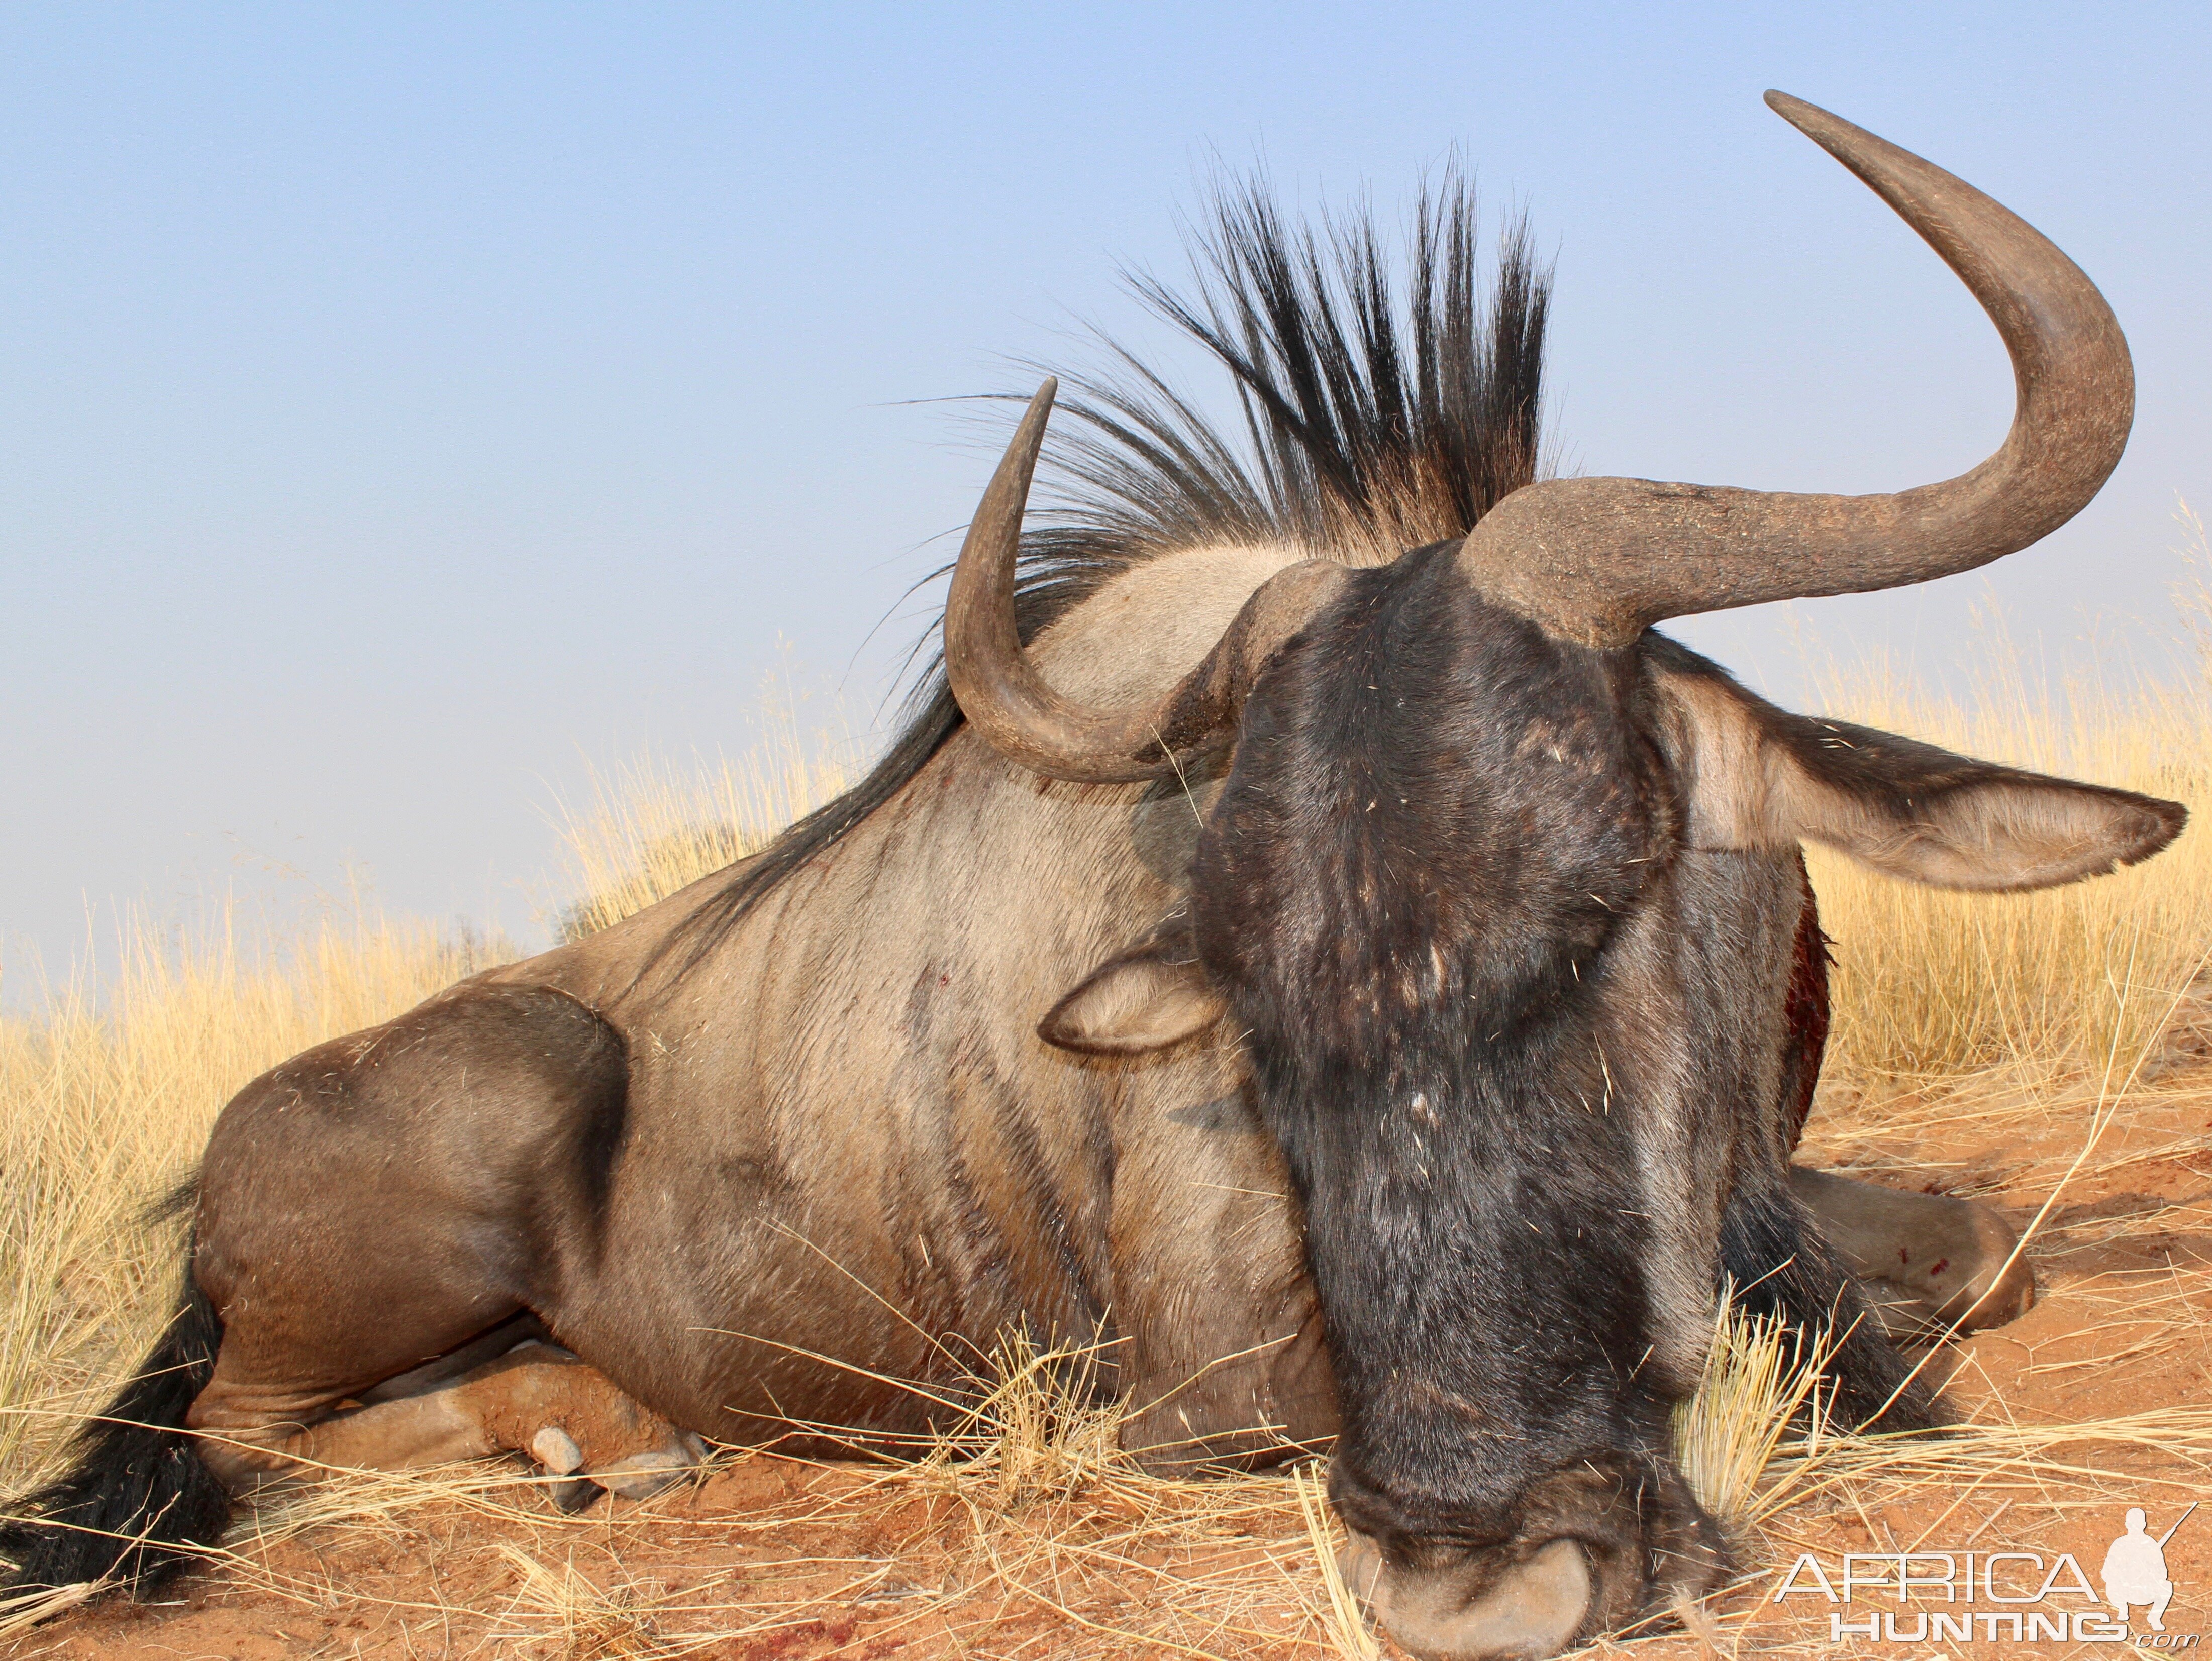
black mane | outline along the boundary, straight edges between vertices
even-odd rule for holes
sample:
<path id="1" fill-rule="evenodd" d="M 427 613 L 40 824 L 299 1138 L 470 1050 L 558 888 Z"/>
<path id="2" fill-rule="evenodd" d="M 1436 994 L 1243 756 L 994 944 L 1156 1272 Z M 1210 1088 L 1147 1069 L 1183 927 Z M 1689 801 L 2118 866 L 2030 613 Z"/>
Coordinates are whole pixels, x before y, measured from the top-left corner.
<path id="1" fill-rule="evenodd" d="M 1041 473 L 1049 496 L 1022 539 L 1016 615 L 1024 645 L 1122 571 L 1168 552 L 1212 543 L 1286 543 L 1356 564 L 1384 564 L 1408 547 L 1462 536 L 1500 499 L 1537 476 L 1542 363 L 1551 278 L 1534 263 L 1525 222 L 1512 222 L 1499 239 L 1498 274 L 1486 294 L 1478 276 L 1477 201 L 1468 184 L 1451 175 L 1417 203 L 1403 297 L 1370 213 L 1364 209 L 1292 231 L 1263 185 L 1252 181 L 1213 197 L 1206 223 L 1186 234 L 1194 282 L 1184 294 L 1133 272 L 1125 281 L 1147 307 L 1194 339 L 1231 376 L 1242 431 L 1222 432 L 1156 367 L 1103 334 L 1103 371 L 1066 374 Z M 960 727 L 963 718 L 933 652 L 896 741 L 860 785 L 793 823 L 760 856 L 733 870 L 670 939 L 686 971 L 707 956 L 765 894 L 889 801 Z"/>

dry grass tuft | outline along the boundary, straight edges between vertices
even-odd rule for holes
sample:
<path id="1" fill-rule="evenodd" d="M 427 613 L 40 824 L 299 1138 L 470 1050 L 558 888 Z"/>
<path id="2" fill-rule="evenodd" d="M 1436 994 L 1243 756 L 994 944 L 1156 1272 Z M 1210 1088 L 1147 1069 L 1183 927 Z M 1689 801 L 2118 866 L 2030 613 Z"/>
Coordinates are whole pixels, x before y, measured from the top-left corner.
<path id="1" fill-rule="evenodd" d="M 604 1590 L 577 1569 L 572 1552 L 556 1572 L 520 1549 L 506 1545 L 500 1553 L 516 1569 L 520 1579 L 514 1607 L 516 1613 L 551 1622 L 557 1628 L 555 1652 L 563 1661 L 660 1661 L 675 1652 L 656 1628 L 649 1615 L 650 1596 L 629 1585 Z"/>
<path id="2" fill-rule="evenodd" d="M 100 1590 L 95 1584 L 83 1584 L 0 1597 L 0 1642 L 4 1642 L 88 1600 Z"/>
<path id="3" fill-rule="evenodd" d="M 921 1472 L 968 1503 L 1005 1514 L 1040 1500 L 1072 1498 L 1100 1476 L 1128 1475 L 1134 1469 L 1119 1439 L 1128 1403 L 1100 1398 L 1097 1389 L 1100 1355 L 1097 1345 L 1042 1347 L 1024 1331 L 1001 1335 L 977 1384 L 981 1397 L 916 1463 Z"/>
<path id="4" fill-rule="evenodd" d="M 649 757 L 619 768 L 611 777 L 594 773 L 588 806 L 562 815 L 570 889 L 580 896 L 560 910 L 556 926 L 562 939 L 574 940 L 605 928 L 760 850 L 783 827 L 858 783 L 854 744 L 840 711 L 832 711 L 833 729 L 802 731 L 799 700 L 787 676 L 771 678 L 758 708 L 755 743 L 738 755 L 684 767 Z"/>
<path id="5" fill-rule="evenodd" d="M 1339 1558 L 1338 1525 L 1328 1502 L 1326 1478 L 1318 1469 L 1302 1465 L 1292 1470 L 1290 1479 L 1316 1562 L 1320 1589 L 1319 1622 L 1340 1661 L 1381 1661 L 1381 1648 L 1369 1626 L 1361 1601 L 1346 1579 Z"/>
<path id="6" fill-rule="evenodd" d="M 1697 1394 L 1674 1411 L 1674 1451 L 1694 1494 L 1722 1523 L 1741 1529 L 1759 1513 L 1761 1482 L 1793 1426 L 1802 1425 L 1805 1444 L 1819 1447 L 1826 1440 L 1828 1403 L 1821 1390 L 1821 1371 L 1832 1348 L 1826 1332 L 1801 1335 L 1778 1321 L 1747 1315 L 1724 1296 L 1716 1310 L 1713 1335 Z"/>

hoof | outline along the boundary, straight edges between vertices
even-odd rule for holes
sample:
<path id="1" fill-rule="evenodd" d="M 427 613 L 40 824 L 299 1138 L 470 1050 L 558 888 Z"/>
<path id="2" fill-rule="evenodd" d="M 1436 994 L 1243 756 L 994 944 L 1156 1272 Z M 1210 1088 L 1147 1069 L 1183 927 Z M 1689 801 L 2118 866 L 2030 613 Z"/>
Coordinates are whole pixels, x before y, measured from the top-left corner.
<path id="1" fill-rule="evenodd" d="M 550 1476 L 569 1479 L 549 1483 L 548 1494 L 557 1509 L 565 1514 L 575 1514 L 591 1506 L 605 1490 L 590 1478 L 573 1475 L 584 1464 L 584 1453 L 573 1438 L 558 1424 L 541 1427 L 528 1444 L 528 1453 Z"/>
<path id="2" fill-rule="evenodd" d="M 531 1455 L 550 1476 L 567 1476 L 577 1470 L 585 1461 L 580 1446 L 560 1426 L 550 1425 L 538 1430 L 532 1439 L 528 1450 Z"/>
<path id="3" fill-rule="evenodd" d="M 574 1515 L 588 1509 L 607 1491 L 588 1477 L 574 1477 L 550 1485 L 549 1493 L 556 1508 L 564 1514 Z"/>
<path id="4" fill-rule="evenodd" d="M 665 1451 L 657 1450 L 628 1455 L 593 1475 L 593 1479 L 611 1492 L 626 1500 L 641 1500 L 662 1491 L 695 1469 L 698 1462 L 688 1447 Z"/>

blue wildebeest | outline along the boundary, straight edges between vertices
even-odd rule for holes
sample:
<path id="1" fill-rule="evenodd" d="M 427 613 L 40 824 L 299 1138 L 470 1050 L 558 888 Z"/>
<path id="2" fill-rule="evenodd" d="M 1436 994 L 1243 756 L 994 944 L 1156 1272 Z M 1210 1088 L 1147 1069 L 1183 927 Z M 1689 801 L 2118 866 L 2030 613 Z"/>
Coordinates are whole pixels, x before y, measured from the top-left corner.
<path id="1" fill-rule="evenodd" d="M 1535 477 L 1545 286 L 1513 238 L 1488 300 L 1477 302 L 1469 199 L 1454 191 L 1421 213 L 1410 301 L 1393 300 L 1371 233 L 1291 238 L 1258 195 L 1224 202 L 1195 300 L 1149 292 L 1235 373 L 1253 441 L 1240 452 L 1143 369 L 1086 387 L 1060 458 L 1076 506 L 1023 533 L 1053 387 L 1032 401 L 966 537 L 945 615 L 945 682 L 868 780 L 753 858 L 607 931 L 471 979 L 381 1027 L 314 1049 L 251 1082 L 224 1111 L 187 1195 L 193 1240 L 180 1309 L 144 1368 L 1 1540 L 23 1585 L 150 1575 L 221 1528 L 234 1494 L 317 1464 L 397 1466 L 514 1450 L 587 1486 L 642 1494 L 697 1458 L 701 1438 L 757 1442 L 802 1423 L 897 1435 L 927 1425 L 933 1385 L 1002 1329 L 1104 1339 L 1139 1456 L 1182 1468 L 1327 1445 L 1334 1501 L 1362 1543 L 1364 1587 L 1398 1641 L 1422 1657 L 1540 1656 L 1715 1587 L 1724 1545 L 1668 1456 L 1668 1415 L 1697 1380 L 1721 1285 L 1798 1326 L 1842 1330 L 1833 1382 L 1856 1419 L 1923 1424 L 1940 1407 L 1872 1325 L 1850 1270 L 1884 1272 L 1917 1319 L 2001 1318 L 2031 1295 L 2004 1226 L 1981 1209 L 1791 1167 L 1826 1021 L 1825 957 L 1799 849 L 1809 838 L 1908 882 L 1998 891 L 2070 882 L 2151 855 L 2182 827 L 2176 804 L 1978 762 L 1885 733 L 1784 713 L 1651 626 L 1720 607 L 1898 586 L 1976 567 L 2033 542 L 2081 509 L 2118 461 L 2133 412 L 2126 345 L 2094 287 L 2039 233 L 1959 179 L 1832 115 L 1776 94 L 1772 105 L 1866 182 L 1948 261 L 1996 321 L 2016 367 L 2017 415 L 2002 450 L 1962 477 L 1885 497 L 1779 494 L 1627 479 Z"/>

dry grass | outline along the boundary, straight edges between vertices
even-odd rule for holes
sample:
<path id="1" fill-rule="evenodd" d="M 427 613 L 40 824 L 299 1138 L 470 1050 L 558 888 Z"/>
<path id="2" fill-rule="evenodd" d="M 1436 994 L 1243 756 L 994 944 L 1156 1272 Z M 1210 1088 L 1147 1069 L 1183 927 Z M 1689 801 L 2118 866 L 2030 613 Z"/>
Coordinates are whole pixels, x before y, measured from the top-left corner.
<path id="1" fill-rule="evenodd" d="M 840 706 L 832 706 L 829 728 L 803 729 L 800 702 L 787 675 L 770 679 L 754 718 L 755 743 L 738 755 L 683 766 L 653 757 L 635 761 L 610 776 L 593 774 L 588 805 L 561 815 L 569 890 L 578 896 L 561 909 L 556 925 L 562 938 L 574 939 L 604 928 L 759 850 L 781 829 L 858 782 L 854 743 Z"/>
<path id="2" fill-rule="evenodd" d="M 1098 1399 L 1099 1351 L 1096 1346 L 1041 1346 L 1024 1331 L 1001 1335 L 974 1385 L 975 1402 L 914 1463 L 919 1479 L 958 1498 L 974 1513 L 1010 1514 L 1038 1500 L 1067 1497 L 1103 1476 L 1127 1476 L 1135 1467 L 1120 1443 L 1123 1407 Z"/>
<path id="3" fill-rule="evenodd" d="M 1674 1437 L 1676 1456 L 1694 1494 L 1723 1525 L 1740 1529 L 1754 1522 L 1764 1501 L 1766 1476 L 1786 1438 L 1796 1430 L 1808 1447 L 1819 1447 L 1827 1435 L 1828 1403 L 1821 1392 L 1820 1368 L 1831 1348 L 1826 1333 L 1796 1334 L 1779 1322 L 1747 1315 L 1724 1299 L 1716 1311 L 1713 1335 L 1698 1391 L 1674 1412 Z"/>
<path id="4" fill-rule="evenodd" d="M 214 1554 L 234 1599 L 251 1596 L 312 1611 L 340 1604 L 438 1635 L 449 1653 L 673 1658 L 727 1643 L 853 1632 L 860 1615 L 870 1640 L 910 1639 L 927 1653 L 963 1653 L 977 1638 L 1042 1655 L 1309 1656 L 1376 1661 L 1382 1652 L 1336 1565 L 1340 1535 L 1314 1470 L 1196 1482 L 1149 1477 L 1113 1448 L 1117 1412 L 1076 1385 L 1083 1355 L 1008 1343 L 969 1416 L 911 1460 L 869 1465 L 726 1454 L 696 1498 L 684 1492 L 611 1514 L 564 1518 L 538 1500 L 518 1467 L 476 1465 L 402 1476 L 354 1473 L 262 1509 Z M 2009 1505 L 2105 1508 L 2195 1490 L 2212 1464 L 2212 1410 L 2191 1405 L 2060 1425 L 2017 1425 L 1989 1403 L 1984 1418 L 1947 1437 L 1835 1435 L 1815 1412 L 1805 1350 L 1755 1323 L 1727 1315 L 1703 1393 L 1681 1422 L 1678 1448 L 1707 1500 L 1729 1519 L 1752 1574 L 1808 1545 L 1833 1547 L 1833 1519 L 1912 1513 L 1934 1532 L 1966 1502 L 2001 1516 Z M 437 1591 L 387 1570 L 392 1555 L 438 1562 Z M 1755 1598 L 1722 1610 L 1723 1630 L 1763 1612 Z M 1008 1472 L 1049 1473 L 1045 1480 L 1009 1481 Z"/>
<path id="5" fill-rule="evenodd" d="M 219 1108 L 249 1078 L 311 1045 L 386 1018 L 499 956 L 501 949 L 368 916 L 326 919 L 295 938 L 273 939 L 232 911 L 208 937 L 179 949 L 142 918 L 125 925 L 118 967 L 102 986 L 77 983 L 50 993 L 35 1019 L 0 1022 L 0 1486 L 12 1486 L 37 1467 L 70 1414 L 109 1389 L 117 1368 L 134 1363 L 167 1314 L 180 1265 L 176 1228 L 149 1220 L 148 1205 L 190 1171 Z"/>
<path id="6" fill-rule="evenodd" d="M 2212 840 L 2194 825 L 2154 860 L 2104 879 L 2038 894 L 2004 895 L 1951 894 L 1893 882 L 1818 847 L 1808 852 L 1826 930 L 1836 942 L 1834 1067 L 1840 1078 L 1865 1082 L 1946 1078 L 2002 1068 L 2033 1082 L 2101 1065 L 2116 1052 L 2130 1064 L 2160 1042 L 2170 1004 L 2183 999 L 2192 1027 L 2198 1017 L 2212 926 Z M 1994 688 L 1969 706 L 1903 696 L 1869 676 L 1824 700 L 1828 712 L 1983 757 L 2195 803 L 2212 801 L 2212 711 L 2200 688 L 2145 688 L 2124 702 L 2079 685 L 2059 704 L 2039 706 L 2021 688 Z"/>
<path id="7" fill-rule="evenodd" d="M 1328 1501 L 1326 1479 L 1319 1470 L 1303 1466 L 1293 1470 L 1289 1479 L 1318 1569 L 1320 1620 L 1332 1646 L 1343 1661 L 1380 1661 L 1381 1651 L 1368 1622 L 1360 1598 L 1346 1579 L 1339 1558 L 1340 1527 L 1335 1524 Z"/>
<path id="8" fill-rule="evenodd" d="M 556 1570 L 516 1546 L 505 1546 L 500 1554 L 515 1567 L 520 1581 L 510 1616 L 549 1622 L 557 1628 L 555 1640 L 559 1653 L 570 1661 L 655 1661 L 675 1652 L 653 1623 L 651 1594 L 632 1585 L 603 1587 L 579 1571 L 572 1550 Z"/>
<path id="9" fill-rule="evenodd" d="M 2142 870 L 2046 896 L 1948 896 L 1902 887 L 1815 855 L 1825 920 L 1838 943 L 1837 1029 L 1818 1129 L 1823 1159 L 1895 1180 L 1986 1196 L 2034 1224 L 2030 1247 L 2049 1294 L 2081 1315 L 2065 1337 L 2034 1337 L 2015 1384 L 1965 1378 L 1974 1422 L 1952 1438 L 1839 1436 L 1826 1427 L 1805 1344 L 1723 1310 L 1705 1387 L 1677 1419 L 1678 1447 L 1698 1493 L 1738 1531 L 1748 1564 L 1904 1513 L 1922 1533 L 1963 1506 L 2068 1511 L 2204 1481 L 2212 1462 L 2212 1410 L 2187 1403 L 2034 1417 L 2007 1404 L 2021 1387 L 2066 1388 L 2205 1341 L 2212 1285 L 2201 1260 L 2168 1255 L 2161 1270 L 2112 1255 L 2212 1232 L 2212 1193 L 2136 1191 L 2145 1172 L 2200 1169 L 2212 1110 L 2202 984 L 2212 927 L 2212 858 L 2195 830 Z M 516 1467 L 343 1477 L 250 1514 L 215 1555 L 236 1597 L 380 1611 L 432 1652 L 654 1658 L 823 1630 L 925 1636 L 955 1654 L 984 1634 L 1035 1630 L 1030 1653 L 1376 1656 L 1376 1644 L 1335 1568 L 1334 1525 L 1310 1476 L 1176 1482 L 1146 1475 L 1118 1449 L 1119 1408 L 1095 1401 L 1084 1353 L 1006 1338 L 964 1400 L 975 1405 L 936 1445 L 888 1466 L 726 1458 L 696 1504 L 684 1493 L 611 1516 L 561 1517 Z M 483 949 L 374 918 L 343 918 L 285 941 L 229 925 L 183 947 L 141 928 L 112 975 L 54 992 L 32 1018 L 0 1026 L 0 1490 L 35 1476 L 69 1420 L 144 1347 L 172 1290 L 176 1240 L 142 1208 L 187 1167 L 222 1102 L 254 1072 L 322 1039 L 380 1021 L 482 964 Z M 788 704 L 746 758 L 686 772 L 657 764 L 613 775 L 568 821 L 572 933 L 599 928 L 714 870 L 848 781 L 836 744 L 803 742 Z M 2005 674 L 2002 640 L 1970 696 L 1947 703 L 1876 674 L 1837 680 L 1829 710 L 1990 755 L 2202 803 L 2212 796 L 2212 700 L 2199 686 L 2111 692 L 2117 676 L 2039 694 Z M 434 1590 L 373 1575 L 377 1552 L 439 1561 Z M 774 1493 L 743 1486 L 772 1464 L 799 1474 Z M 0 1605 L 0 1639 L 43 1609 Z"/>
<path id="10" fill-rule="evenodd" d="M 2204 1016 L 2205 969 L 2212 944 L 2212 837 L 2196 824 L 2146 864 L 2096 881 L 2026 895 L 1954 894 L 1893 882 L 1817 847 L 1808 851 L 1825 928 L 1838 943 L 1831 1073 L 1845 1082 L 1952 1079 L 2002 1070 L 2034 1082 L 2153 1058 L 2175 1012 L 2184 1042 L 2196 1043 Z M 2184 505 L 2174 618 L 2185 673 L 2154 678 L 2142 670 L 2142 641 L 2087 646 L 2070 672 L 2045 674 L 1995 615 L 1986 616 L 1956 671 L 1961 692 L 1940 695 L 1880 653 L 1821 670 L 1812 705 L 1824 714 L 1900 732 L 1984 759 L 2115 785 L 2203 808 L 2212 802 L 2212 554 L 2203 525 Z"/>
<path id="11" fill-rule="evenodd" d="M 2006 1417 L 2001 1397 L 1977 1402 L 1966 1422 L 1935 1432 L 1844 1434 L 1832 1426 L 1816 1371 L 1826 1348 L 1823 1338 L 1803 1340 L 1723 1306 L 1700 1391 L 1676 1414 L 1675 1452 L 1701 1501 L 1740 1533 L 1752 1537 L 1823 1500 L 1843 1494 L 1856 1506 L 1889 1506 L 1942 1493 L 1954 1499 L 1963 1487 L 1986 1493 L 2036 1492 L 2048 1497 L 2053 1484 L 2102 1499 L 2109 1491 L 2161 1485 L 2192 1493 L 2212 1468 L 2212 1407 L 2192 1403 L 2059 1423 L 2021 1422 Z M 2212 1285 L 2200 1282 L 2189 1295 L 2205 1297 Z"/>

